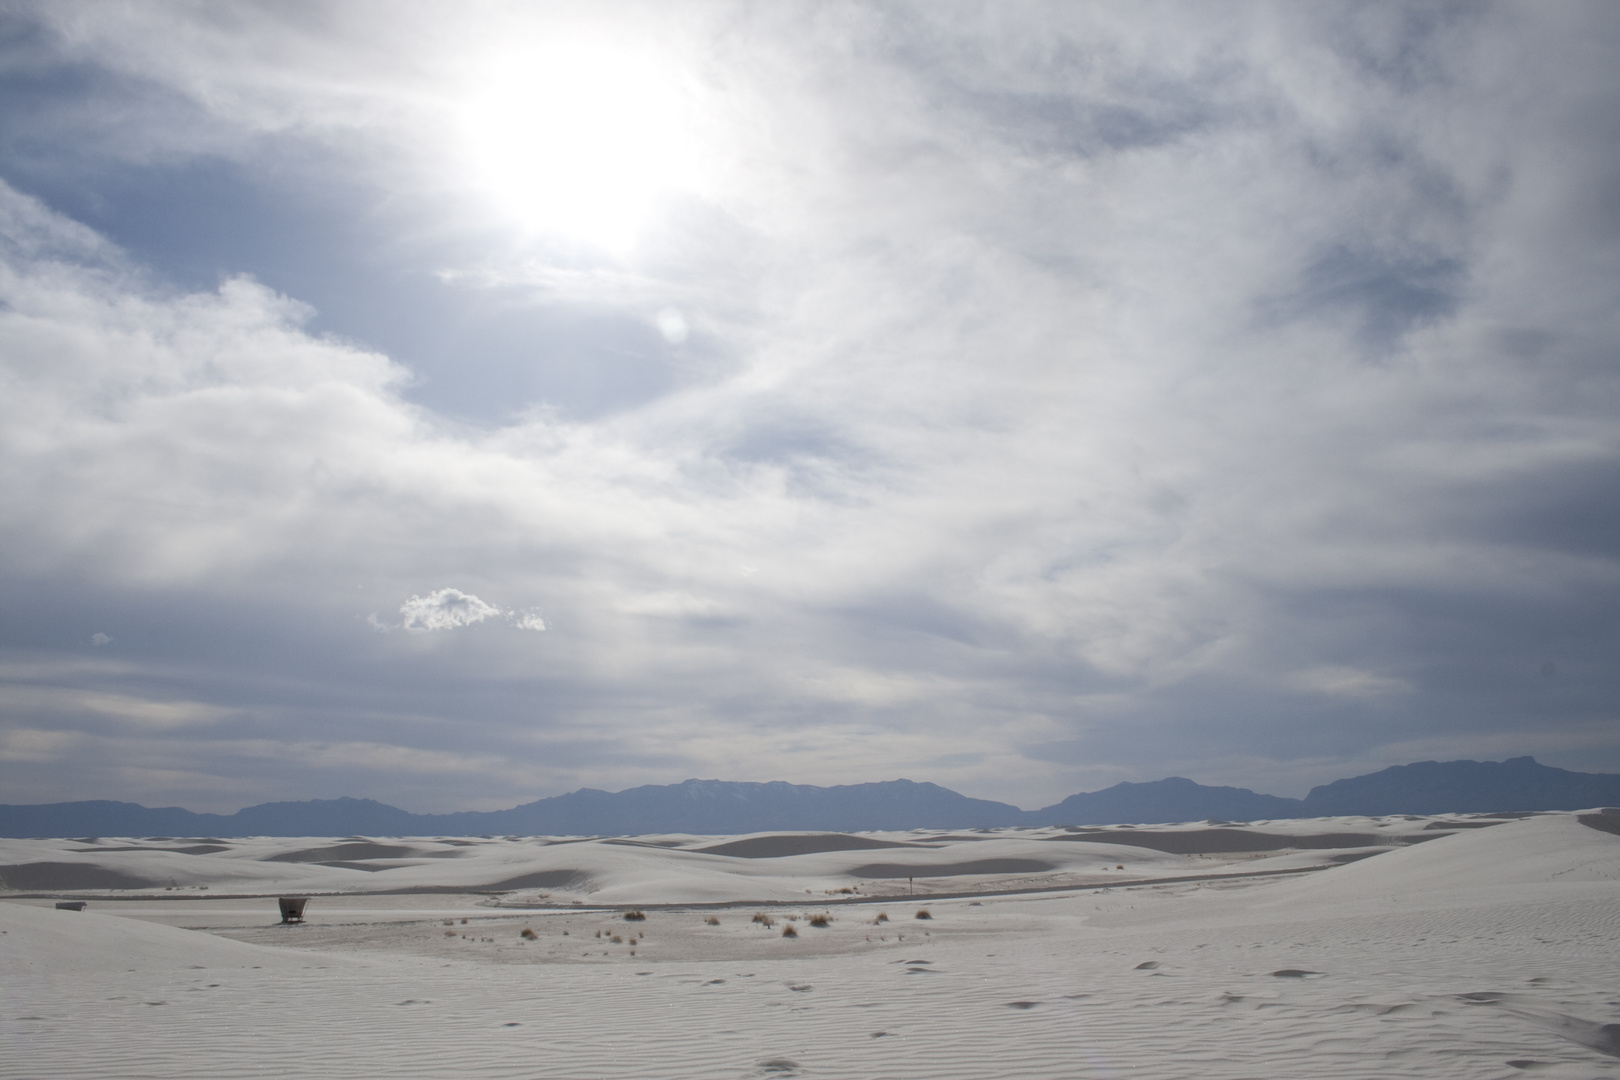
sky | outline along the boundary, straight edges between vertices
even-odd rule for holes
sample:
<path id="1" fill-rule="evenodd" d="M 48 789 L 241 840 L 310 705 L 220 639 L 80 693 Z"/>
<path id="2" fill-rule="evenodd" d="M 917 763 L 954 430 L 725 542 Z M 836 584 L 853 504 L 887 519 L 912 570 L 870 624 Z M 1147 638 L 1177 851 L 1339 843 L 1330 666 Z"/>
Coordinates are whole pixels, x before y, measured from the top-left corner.
<path id="1" fill-rule="evenodd" d="M 6 2 L 0 27 L 0 802 L 111 799 L 221 811 L 273 800 L 368 796 L 416 812 L 502 808 L 586 786 L 612 790 L 698 777 L 830 785 L 907 777 L 1034 809 L 1081 790 L 1175 775 L 1284 795 L 1396 763 L 1526 755 L 1567 769 L 1620 772 L 1620 8 L 1610 3 L 388 3 Z"/>

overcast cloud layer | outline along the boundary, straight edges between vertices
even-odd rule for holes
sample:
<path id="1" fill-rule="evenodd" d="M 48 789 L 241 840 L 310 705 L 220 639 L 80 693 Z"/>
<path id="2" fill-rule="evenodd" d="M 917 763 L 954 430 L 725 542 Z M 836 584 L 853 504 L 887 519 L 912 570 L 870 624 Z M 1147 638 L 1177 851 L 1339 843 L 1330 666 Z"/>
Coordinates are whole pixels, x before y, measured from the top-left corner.
<path id="1" fill-rule="evenodd" d="M 496 808 L 563 791 L 707 777 L 827 784 L 908 777 L 1034 808 L 1083 789 L 1174 774 L 1281 794 L 1396 762 L 1519 755 L 1586 771 L 1620 771 L 1620 9 L 1611 4 L 929 4 L 5 4 L 0 33 L 0 802 L 111 798 L 220 811 L 264 800 L 364 795 L 417 811 Z"/>

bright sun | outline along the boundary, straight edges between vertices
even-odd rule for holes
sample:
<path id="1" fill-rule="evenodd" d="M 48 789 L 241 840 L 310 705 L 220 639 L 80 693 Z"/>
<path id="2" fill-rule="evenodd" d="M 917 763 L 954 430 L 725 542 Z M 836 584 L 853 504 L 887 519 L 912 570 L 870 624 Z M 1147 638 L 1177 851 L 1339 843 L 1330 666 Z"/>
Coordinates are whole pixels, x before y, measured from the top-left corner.
<path id="1" fill-rule="evenodd" d="M 688 101 L 678 74 L 654 55 L 574 43 L 507 56 L 492 66 L 479 91 L 467 99 L 461 118 L 473 183 L 496 202 L 501 212 L 533 231 L 563 235 L 614 251 L 629 246 L 650 217 L 661 195 L 689 184 L 694 169 Z"/>

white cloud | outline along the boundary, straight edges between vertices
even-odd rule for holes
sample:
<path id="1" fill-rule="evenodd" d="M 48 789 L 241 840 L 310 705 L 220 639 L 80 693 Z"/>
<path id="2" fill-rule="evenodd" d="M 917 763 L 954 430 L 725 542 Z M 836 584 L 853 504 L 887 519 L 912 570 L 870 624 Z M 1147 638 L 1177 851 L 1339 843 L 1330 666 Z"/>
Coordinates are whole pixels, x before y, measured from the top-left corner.
<path id="1" fill-rule="evenodd" d="M 412 595 L 399 609 L 402 618 L 398 628 L 415 632 L 455 629 L 476 624 L 492 618 L 501 618 L 516 629 L 544 632 L 548 627 L 538 609 L 504 609 L 477 596 L 454 588 L 442 588 L 424 596 Z M 367 619 L 368 624 L 382 632 L 395 628 L 373 613 Z"/>
<path id="2" fill-rule="evenodd" d="M 91 636 L 91 644 L 96 647 L 104 646 L 111 643 L 114 639 L 105 633 L 97 632 Z"/>
<path id="3" fill-rule="evenodd" d="M 548 628 L 540 612 L 532 609 L 521 611 L 513 610 L 505 612 L 505 617 L 510 624 L 519 629 L 535 631 L 543 631 Z"/>
<path id="4" fill-rule="evenodd" d="M 475 596 L 453 588 L 443 588 L 422 596 L 413 595 L 399 608 L 402 618 L 401 629 L 423 632 L 458 628 L 472 625 L 501 614 L 501 610 Z"/>

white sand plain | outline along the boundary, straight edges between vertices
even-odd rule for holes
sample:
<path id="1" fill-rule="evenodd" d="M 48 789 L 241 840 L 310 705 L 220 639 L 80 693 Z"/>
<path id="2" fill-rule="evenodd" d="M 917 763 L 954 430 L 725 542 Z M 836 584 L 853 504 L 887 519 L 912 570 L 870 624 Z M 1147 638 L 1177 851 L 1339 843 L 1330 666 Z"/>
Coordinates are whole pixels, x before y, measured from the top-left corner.
<path id="1" fill-rule="evenodd" d="M 0 840 L 1 1077 L 1022 1077 L 1620 1077 L 1620 812 L 1513 817 L 1376 818 L 1144 827 L 733 837 Z M 276 895 L 311 895 L 304 926 L 277 925 Z M 55 910 L 56 899 L 86 899 L 86 912 Z"/>

